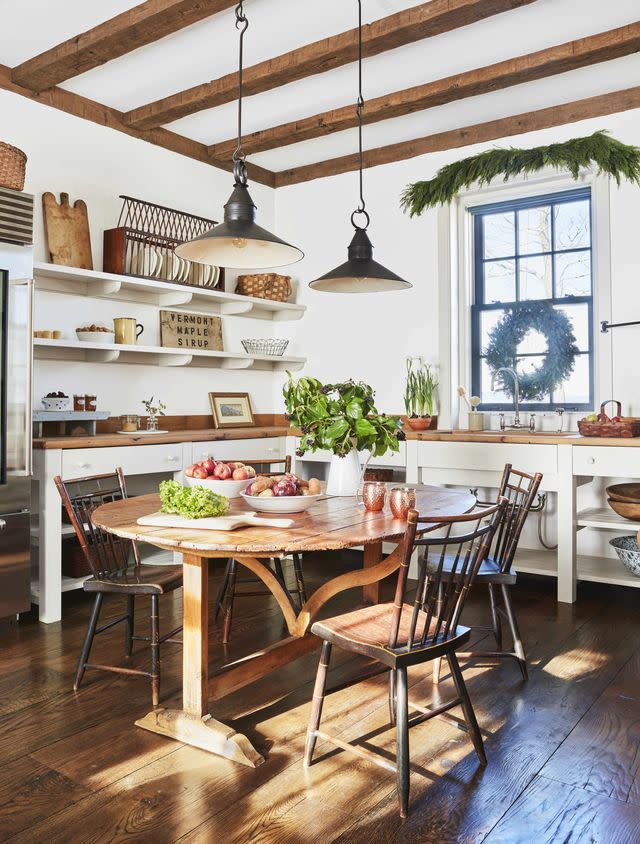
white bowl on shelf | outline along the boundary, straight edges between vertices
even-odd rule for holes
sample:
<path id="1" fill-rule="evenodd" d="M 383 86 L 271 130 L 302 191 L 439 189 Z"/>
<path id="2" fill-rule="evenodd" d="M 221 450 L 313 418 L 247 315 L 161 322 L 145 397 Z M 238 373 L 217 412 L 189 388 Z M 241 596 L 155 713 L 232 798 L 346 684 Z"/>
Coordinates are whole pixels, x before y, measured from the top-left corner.
<path id="1" fill-rule="evenodd" d="M 237 498 L 241 493 L 253 479 L 247 480 L 231 480 L 205 479 L 201 479 L 185 476 L 185 481 L 187 486 L 201 486 L 211 490 L 215 493 L 223 495 L 229 498 Z"/>
<path id="2" fill-rule="evenodd" d="M 296 513 L 303 512 L 310 508 L 317 500 L 324 497 L 324 494 L 311 495 L 262 497 L 241 493 L 243 499 L 251 508 L 263 513 Z"/>
<path id="3" fill-rule="evenodd" d="M 84 331 L 76 330 L 76 336 L 81 342 L 85 342 L 105 344 L 113 344 L 115 340 L 115 334 L 111 331 L 106 332 L 98 331 Z"/>
<path id="4" fill-rule="evenodd" d="M 72 409 L 72 401 L 71 397 L 64 396 L 66 397 L 43 397 L 41 401 L 44 409 L 51 411 L 68 411 Z"/>

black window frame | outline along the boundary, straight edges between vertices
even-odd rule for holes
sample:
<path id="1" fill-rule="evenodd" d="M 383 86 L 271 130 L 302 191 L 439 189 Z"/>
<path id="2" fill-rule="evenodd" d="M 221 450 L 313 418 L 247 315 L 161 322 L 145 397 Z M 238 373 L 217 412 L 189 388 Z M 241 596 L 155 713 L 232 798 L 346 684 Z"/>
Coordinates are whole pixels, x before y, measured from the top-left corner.
<path id="1" fill-rule="evenodd" d="M 520 402 L 520 409 L 534 412 L 543 412 L 563 407 L 567 410 L 586 411 L 593 410 L 595 387 L 594 330 L 594 257 L 593 229 L 593 197 L 591 186 L 476 206 L 467 209 L 473 218 L 473 303 L 471 307 L 471 369 L 473 394 L 481 396 L 481 362 L 484 357 L 481 353 L 481 316 L 484 311 L 501 310 L 520 301 L 546 301 L 554 305 L 587 304 L 589 341 L 588 351 L 580 354 L 589 358 L 589 402 L 568 405 L 554 400 L 547 402 Z M 553 297 L 539 300 L 517 300 L 506 302 L 484 303 L 484 266 L 487 261 L 484 256 L 484 234 L 483 219 L 487 215 L 514 211 L 515 229 L 514 236 L 515 254 L 494 259 L 502 261 L 513 260 L 515 264 L 516 297 L 519 297 L 519 265 L 522 258 L 550 256 Z M 589 199 L 589 247 L 561 250 L 555 250 L 555 223 L 553 209 L 550 216 L 551 240 L 551 251 L 520 254 L 518 230 L 518 211 L 522 209 L 565 204 L 585 199 Z M 555 256 L 574 252 L 590 252 L 591 295 L 556 297 L 556 267 Z M 513 409 L 513 402 L 503 403 L 482 403 L 478 410 L 495 411 L 508 411 Z M 521 355 L 538 357 L 539 354 Z"/>

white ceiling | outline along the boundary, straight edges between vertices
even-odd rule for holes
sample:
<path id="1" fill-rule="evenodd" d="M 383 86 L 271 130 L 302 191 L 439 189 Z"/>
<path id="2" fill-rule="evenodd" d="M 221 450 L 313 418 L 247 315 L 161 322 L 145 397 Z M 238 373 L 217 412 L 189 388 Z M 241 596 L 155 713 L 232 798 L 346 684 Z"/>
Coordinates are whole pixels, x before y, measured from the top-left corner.
<path id="1" fill-rule="evenodd" d="M 529 6 L 365 60 L 365 98 L 377 96 L 630 23 L 638 19 L 639 0 L 537 0 Z M 63 83 L 62 87 L 124 111 L 236 70 L 237 39 L 232 8 L 228 10 Z M 365 127 L 365 146 L 370 148 L 640 84 L 640 55 L 635 55 L 554 77 Z M 64 5 L 43 0 L 0 0 L 1 37 L 0 64 L 14 65 L 137 4 L 128 0 L 65 0 Z M 250 21 L 245 50 L 247 64 L 252 64 L 314 41 L 352 28 L 357 23 L 355 1 L 245 0 L 245 9 Z M 356 67 L 350 65 L 246 99 L 245 132 L 252 132 L 355 101 Z M 256 155 L 253 160 L 266 167 L 277 170 L 354 152 L 355 132 L 351 130 Z M 175 121 L 170 129 L 207 144 L 234 136 L 235 104 L 231 103 Z M 362 0 L 365 22 L 417 5 L 413 0 Z"/>

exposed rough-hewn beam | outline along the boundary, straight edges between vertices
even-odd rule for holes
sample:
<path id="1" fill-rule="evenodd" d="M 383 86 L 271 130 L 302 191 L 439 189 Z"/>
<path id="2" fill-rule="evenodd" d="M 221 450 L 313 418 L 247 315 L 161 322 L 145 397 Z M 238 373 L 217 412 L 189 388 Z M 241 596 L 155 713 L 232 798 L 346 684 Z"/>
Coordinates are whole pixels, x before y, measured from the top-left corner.
<path id="1" fill-rule="evenodd" d="M 122 113 L 109 107 L 58 87 L 51 88 L 39 94 L 17 85 L 12 80 L 11 68 L 0 64 L 0 88 L 22 96 L 42 104 L 124 133 L 196 160 L 204 162 L 224 170 L 231 170 L 231 161 L 218 162 L 208 154 L 206 145 L 165 129 L 139 130 L 125 124 L 122 119 Z M 249 173 L 252 180 L 273 187 L 275 183 L 275 174 L 258 166 L 249 164 Z"/>
<path id="2" fill-rule="evenodd" d="M 148 0 L 24 62 L 13 69 L 12 76 L 14 82 L 33 91 L 41 91 L 181 29 L 187 26 L 235 5 L 237 0 Z"/>
<path id="3" fill-rule="evenodd" d="M 371 56 L 448 31 L 467 25 L 502 12 L 530 4 L 536 0 L 433 0 L 405 10 L 365 25 L 363 35 L 363 51 L 365 56 Z M 318 41 L 248 68 L 244 71 L 244 88 L 247 95 L 257 94 L 353 62 L 357 56 L 357 29 L 352 30 Z M 198 111 L 227 103 L 236 99 L 238 83 L 236 72 L 134 109 L 125 115 L 130 125 L 145 128 L 162 125 Z"/>
<path id="4" fill-rule="evenodd" d="M 443 132 L 366 151 L 364 157 L 364 167 L 369 168 L 430 153 L 489 141 L 633 109 L 640 108 L 640 86 L 580 100 L 453 130 Z M 356 170 L 358 166 L 358 154 L 353 154 L 290 169 L 276 173 L 276 188 Z"/>
<path id="5" fill-rule="evenodd" d="M 392 93 L 367 101 L 365 109 L 365 122 L 372 123 L 408 114 L 440 105 L 617 58 L 640 51 L 640 21 L 629 25 L 570 42 L 428 83 Z M 253 133 L 243 138 L 243 148 L 249 155 L 316 138 L 357 126 L 355 106 L 351 105 Z M 231 156 L 236 144 L 235 139 L 211 145 L 208 150 L 215 159 L 224 160 Z"/>

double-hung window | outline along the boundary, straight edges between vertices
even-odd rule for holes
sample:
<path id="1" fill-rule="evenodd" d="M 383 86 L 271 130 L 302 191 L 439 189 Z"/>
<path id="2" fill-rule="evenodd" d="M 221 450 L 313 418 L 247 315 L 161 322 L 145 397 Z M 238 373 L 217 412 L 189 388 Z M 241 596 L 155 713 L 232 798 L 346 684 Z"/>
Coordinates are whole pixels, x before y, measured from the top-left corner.
<path id="1" fill-rule="evenodd" d="M 485 353 L 492 328 L 499 323 L 507 307 L 530 300 L 546 300 L 555 309 L 562 310 L 570 320 L 578 349 L 572 373 L 548 395 L 522 404 L 523 409 L 541 411 L 562 406 L 568 409 L 587 410 L 593 407 L 594 379 L 593 344 L 593 310 L 591 192 L 589 187 L 564 192 L 469 208 L 473 216 L 474 246 L 474 303 L 472 308 L 472 390 L 482 401 L 481 410 L 510 410 L 513 406 L 511 396 L 502 391 L 498 380 L 495 391 L 491 389 L 491 372 L 486 361 Z M 520 375 L 532 373 L 544 363 L 547 344 L 544 336 L 537 331 L 529 331 L 517 348 L 516 369 Z"/>

